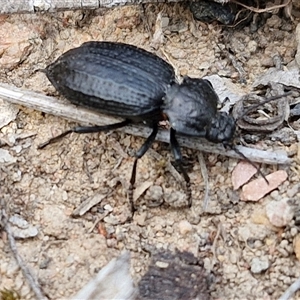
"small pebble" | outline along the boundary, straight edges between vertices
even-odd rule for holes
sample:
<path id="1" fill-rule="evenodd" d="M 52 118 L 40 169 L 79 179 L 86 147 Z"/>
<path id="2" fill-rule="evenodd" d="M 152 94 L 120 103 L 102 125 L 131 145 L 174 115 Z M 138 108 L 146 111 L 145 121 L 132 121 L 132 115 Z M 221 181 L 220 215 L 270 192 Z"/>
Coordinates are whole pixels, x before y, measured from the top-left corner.
<path id="1" fill-rule="evenodd" d="M 3 100 L 1 100 L 0 103 L 1 112 L 0 123 L 0 128 L 1 128 L 7 125 L 12 121 L 15 120 L 19 110 L 19 107 Z M 9 46 L 9 43 L 8 44 Z"/>
<path id="2" fill-rule="evenodd" d="M 20 216 L 18 215 L 13 215 L 9 220 L 11 224 L 11 228 L 14 236 L 15 238 L 19 238 L 23 239 L 37 236 L 38 234 L 38 229 L 34 226 L 30 224 Z"/>
<path id="3" fill-rule="evenodd" d="M 113 238 L 109 239 L 106 240 L 107 246 L 107 247 L 112 248 L 116 248 L 117 246 L 117 240 Z"/>
<path id="4" fill-rule="evenodd" d="M 23 285 L 20 291 L 21 296 L 22 294 L 23 300 L 26 296 L 26 295 L 30 294 L 31 290 L 29 286 L 30 285 Z"/>
<path id="5" fill-rule="evenodd" d="M 298 231 L 296 227 L 292 227 L 290 231 L 291 236 L 294 237 L 297 235 Z"/>
<path id="6" fill-rule="evenodd" d="M 287 172 L 283 170 L 279 170 L 266 176 L 267 180 L 268 180 L 269 184 L 263 179 L 265 178 L 259 178 L 243 186 L 242 192 L 241 195 L 241 200 L 246 201 L 257 201 L 259 200 L 276 188 L 287 179 Z"/>
<path id="7" fill-rule="evenodd" d="M 258 208 L 254 210 L 251 216 L 251 218 L 252 222 L 256 224 L 260 224 L 269 226 L 270 224 L 270 222 L 266 214 L 265 207 L 258 207 Z"/>
<path id="8" fill-rule="evenodd" d="M 15 278 L 16 273 L 19 269 L 19 267 L 17 263 L 18 262 L 12 261 L 7 265 L 6 274 L 7 276 L 13 278 Z"/>
<path id="9" fill-rule="evenodd" d="M 289 254 L 288 251 L 282 248 L 278 248 L 277 250 L 281 255 L 282 256 L 287 258 L 288 256 L 289 258 Z"/>
<path id="10" fill-rule="evenodd" d="M 288 204 L 288 199 L 283 199 L 285 200 L 277 201 L 272 201 L 266 205 L 266 214 L 271 224 L 277 227 L 283 227 L 287 225 L 293 218 L 294 215 L 292 207 Z"/>
<path id="11" fill-rule="evenodd" d="M 107 205 L 104 205 L 104 209 L 109 212 L 112 212 L 113 211 L 113 207 L 109 204 L 105 204 Z"/>
<path id="12" fill-rule="evenodd" d="M 257 51 L 257 42 L 253 40 L 251 40 L 250 42 L 249 40 L 248 47 L 248 51 L 253 54 L 254 53 Z"/>
<path id="13" fill-rule="evenodd" d="M 229 259 L 232 264 L 236 264 L 238 260 L 239 256 L 235 251 L 232 251 L 229 256 Z"/>
<path id="14" fill-rule="evenodd" d="M 110 216 L 106 216 L 104 219 L 104 222 L 112 225 L 118 225 L 120 222 L 120 220 L 116 217 L 112 215 L 108 215 Z"/>
<path id="15" fill-rule="evenodd" d="M 239 240 L 243 241 L 247 241 L 248 239 L 251 235 L 250 229 L 247 227 L 240 227 L 239 226 L 238 231 Z"/>
<path id="16" fill-rule="evenodd" d="M 267 229 L 265 225 L 260 225 L 249 223 L 250 224 L 246 224 L 243 226 L 239 226 L 238 231 L 238 237 L 240 241 L 246 241 L 249 239 L 253 240 L 257 240 L 264 241 L 266 237 L 268 237 L 270 234 L 270 229 Z"/>
<path id="17" fill-rule="evenodd" d="M 297 185 L 294 185 L 287 190 L 287 196 L 290 198 L 294 197 L 299 191 L 300 184 L 295 184 Z"/>
<path id="18" fill-rule="evenodd" d="M 12 148 L 16 153 L 20 153 L 22 150 L 22 146 L 20 145 L 18 145 Z"/>
<path id="19" fill-rule="evenodd" d="M 207 270 L 211 270 L 212 266 L 212 263 L 208 257 L 205 257 L 203 260 L 203 264 L 205 269 Z"/>
<path id="20" fill-rule="evenodd" d="M 10 155 L 9 151 L 4 149 L 0 149 L 0 163 L 7 163 L 9 164 L 14 163 L 16 162 L 16 158 Z"/>
<path id="21" fill-rule="evenodd" d="M 62 195 L 62 199 L 65 201 L 69 200 L 68 199 L 68 193 L 65 191 L 63 191 Z"/>
<path id="22" fill-rule="evenodd" d="M 286 240 L 282 240 L 280 244 L 280 247 L 284 248 L 290 243 Z"/>
<path id="23" fill-rule="evenodd" d="M 151 183 L 150 187 L 148 187 L 145 195 L 145 199 L 147 202 L 147 206 L 151 207 L 155 207 L 159 206 L 163 203 L 163 199 L 164 193 L 162 187 L 157 185 L 152 185 Z"/>
<path id="24" fill-rule="evenodd" d="M 161 24 L 162 28 L 164 28 L 168 26 L 169 24 L 169 18 L 167 17 L 162 17 L 161 20 Z"/>
<path id="25" fill-rule="evenodd" d="M 251 266 L 251 272 L 255 274 L 258 274 L 268 269 L 270 265 L 268 257 L 259 257 L 261 258 L 256 257 L 252 259 Z"/>
<path id="26" fill-rule="evenodd" d="M 261 248 L 263 245 L 262 241 L 258 240 L 257 239 L 254 243 L 254 247 L 257 249 Z"/>
<path id="27" fill-rule="evenodd" d="M 147 212 L 144 212 L 140 214 L 135 217 L 135 219 L 138 225 L 141 226 L 145 226 L 145 224 L 147 216 Z"/>
<path id="28" fill-rule="evenodd" d="M 172 207 L 181 207 L 184 205 L 186 205 L 186 196 L 185 192 L 179 191 L 174 191 L 171 193 L 167 193 L 165 196 L 165 202 L 169 204 Z"/>
<path id="29" fill-rule="evenodd" d="M 169 267 L 169 263 L 161 261 L 156 261 L 155 264 L 157 267 L 164 269 Z"/>
<path id="30" fill-rule="evenodd" d="M 185 235 L 191 232 L 192 230 L 192 226 L 188 221 L 184 220 L 183 220 L 181 221 L 180 221 L 178 225 L 179 231 L 182 235 Z"/>
<path id="31" fill-rule="evenodd" d="M 219 262 L 224 262 L 225 260 L 225 256 L 223 255 L 218 255 L 217 258 Z"/>
<path id="32" fill-rule="evenodd" d="M 271 192 L 270 195 L 274 200 L 280 200 L 280 195 L 278 190 L 275 190 Z"/>
<path id="33" fill-rule="evenodd" d="M 7 270 L 8 266 L 8 262 L 1 262 L 0 267 L 0 272 L 1 274 L 5 274 Z"/>
<path id="34" fill-rule="evenodd" d="M 23 281 L 22 274 L 20 273 L 16 276 L 14 284 L 16 285 L 14 286 L 16 290 L 22 289 L 21 288 L 24 284 L 24 279 Z"/>

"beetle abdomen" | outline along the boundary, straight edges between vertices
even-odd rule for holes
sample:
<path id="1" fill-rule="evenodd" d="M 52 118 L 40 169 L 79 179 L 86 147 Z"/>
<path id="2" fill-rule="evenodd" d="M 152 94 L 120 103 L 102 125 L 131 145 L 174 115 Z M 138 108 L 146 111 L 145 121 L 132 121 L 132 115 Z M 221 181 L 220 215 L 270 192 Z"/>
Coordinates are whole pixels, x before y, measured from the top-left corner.
<path id="1" fill-rule="evenodd" d="M 58 58 L 54 63 L 47 67 L 46 72 L 48 78 L 58 91 L 74 104 L 80 105 L 95 109 L 105 114 L 126 117 L 130 119 L 142 119 L 153 114 L 153 118 L 159 112 L 162 104 L 162 99 L 166 92 L 167 87 L 175 80 L 174 70 L 167 62 L 153 54 L 137 47 L 130 45 L 120 43 L 102 42 L 88 42 L 77 48 L 68 51 Z"/>

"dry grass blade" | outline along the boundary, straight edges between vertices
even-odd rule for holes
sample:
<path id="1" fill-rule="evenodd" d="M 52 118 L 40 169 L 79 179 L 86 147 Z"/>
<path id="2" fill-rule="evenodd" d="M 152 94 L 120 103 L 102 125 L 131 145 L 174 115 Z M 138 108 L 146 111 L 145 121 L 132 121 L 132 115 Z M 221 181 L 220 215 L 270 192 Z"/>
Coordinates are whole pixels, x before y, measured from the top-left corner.
<path id="1" fill-rule="evenodd" d="M 207 210 L 209 199 L 209 182 L 207 170 L 204 158 L 202 152 L 199 152 L 198 156 L 198 160 L 200 165 L 202 177 L 203 177 L 205 188 L 204 200 L 203 204 L 203 208 L 204 212 Z"/>

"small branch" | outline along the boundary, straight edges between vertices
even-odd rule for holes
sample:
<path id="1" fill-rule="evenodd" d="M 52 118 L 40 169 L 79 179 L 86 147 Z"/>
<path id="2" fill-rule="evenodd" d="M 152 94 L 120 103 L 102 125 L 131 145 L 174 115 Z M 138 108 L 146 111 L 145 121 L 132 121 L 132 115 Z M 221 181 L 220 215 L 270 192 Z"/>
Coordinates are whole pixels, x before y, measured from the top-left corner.
<path id="1" fill-rule="evenodd" d="M 156 0 L 72 0 L 74 1 L 66 0 L 15 0 L 1 0 L 0 14 L 25 13 L 46 12 L 53 12 L 67 10 L 89 9 L 106 8 L 112 8 L 110 7 L 129 5 L 144 3 L 178 2 L 184 0 L 162 0 L 164 1 Z"/>
<path id="2" fill-rule="evenodd" d="M 285 292 L 279 299 L 280 300 L 286 300 L 290 299 L 295 292 L 300 289 L 300 278 L 298 278 Z"/>
<path id="3" fill-rule="evenodd" d="M 38 300 L 45 300 L 47 299 L 43 294 L 36 280 L 33 275 L 25 264 L 23 260 L 19 254 L 18 253 L 17 247 L 15 241 L 8 219 L 5 209 L 2 209 L 1 213 L 2 215 L 2 221 L 4 229 L 7 234 L 9 245 L 12 253 L 26 280 Z"/>
<path id="4" fill-rule="evenodd" d="M 88 300 L 101 299 L 118 299 L 131 300 L 136 298 L 138 291 L 133 282 L 132 278 L 130 274 L 130 256 L 129 252 L 124 252 L 118 257 L 113 259 L 105 266 L 100 270 L 96 276 L 92 279 L 72 298 L 73 300 L 82 299 Z"/>
<path id="5" fill-rule="evenodd" d="M 286 0 L 288 1 L 284 3 L 279 5 L 276 5 L 268 7 L 262 9 L 251 6 L 248 6 L 244 4 L 239 1 L 235 0 L 231 0 L 231 2 L 241 6 L 247 9 L 256 13 L 270 12 L 270 11 L 281 8 L 285 7 L 290 4 L 292 0 Z"/>
<path id="6" fill-rule="evenodd" d="M 209 192 L 209 179 L 207 170 L 206 165 L 202 152 L 199 152 L 198 157 L 198 161 L 200 165 L 202 177 L 203 177 L 205 191 L 203 205 L 203 211 L 206 212 L 208 207 L 209 199 L 210 201 Z"/>
<path id="7" fill-rule="evenodd" d="M 58 99 L 34 92 L 17 88 L 13 86 L 2 83 L 0 83 L 0 98 L 9 102 L 47 113 L 62 117 L 82 124 L 92 124 L 100 126 L 118 122 L 122 119 L 119 119 L 100 114 L 71 104 L 67 101 Z M 239 159 L 242 159 L 234 150 L 227 150 L 220 144 L 211 143 L 204 139 L 185 136 L 178 136 L 178 141 L 182 146 L 210 153 L 219 154 Z M 281 150 L 280 152 L 270 151 L 266 151 L 240 146 L 235 147 L 248 158 L 252 161 L 270 164 L 287 164 L 291 163 L 291 159 L 287 155 L 285 151 Z M 150 128 L 141 125 L 137 125 L 132 125 L 117 130 L 137 136 L 148 137 L 151 132 Z M 169 132 L 166 130 L 160 130 L 156 140 L 169 143 Z"/>

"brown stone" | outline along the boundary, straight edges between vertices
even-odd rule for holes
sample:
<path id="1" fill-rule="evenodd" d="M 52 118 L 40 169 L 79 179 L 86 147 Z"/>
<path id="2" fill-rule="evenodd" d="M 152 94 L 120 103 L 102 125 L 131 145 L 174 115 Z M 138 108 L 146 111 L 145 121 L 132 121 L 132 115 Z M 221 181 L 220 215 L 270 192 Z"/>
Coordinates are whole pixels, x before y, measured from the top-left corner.
<path id="1" fill-rule="evenodd" d="M 265 178 L 259 178 L 243 186 L 242 192 L 240 198 L 240 199 L 244 201 L 257 201 L 259 200 L 276 188 L 287 179 L 287 172 L 283 170 L 279 170 L 266 176 L 267 180 L 268 180 L 269 184 L 263 179 Z"/>

